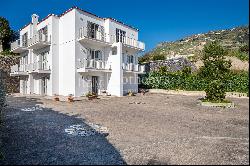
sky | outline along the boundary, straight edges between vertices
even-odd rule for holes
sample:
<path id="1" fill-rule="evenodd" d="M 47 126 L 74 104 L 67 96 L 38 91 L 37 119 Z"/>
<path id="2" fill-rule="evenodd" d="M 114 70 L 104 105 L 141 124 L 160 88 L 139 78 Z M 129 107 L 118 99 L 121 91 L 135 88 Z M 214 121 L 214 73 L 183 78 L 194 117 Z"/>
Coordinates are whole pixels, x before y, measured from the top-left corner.
<path id="1" fill-rule="evenodd" d="M 31 15 L 34 13 L 38 14 L 40 19 L 45 18 L 49 13 L 60 14 L 73 6 L 77 6 L 82 9 L 88 11 L 101 17 L 111 17 L 130 25 L 139 29 L 139 40 L 145 42 L 146 46 L 146 51 L 150 51 L 152 49 L 159 43 L 165 41 L 174 41 L 190 35 L 206 32 L 213 30 L 227 29 L 243 25 L 249 25 L 249 0 L 167 0 L 2 0 L 0 4 L 0 16 L 7 18 L 9 21 L 11 26 L 14 30 L 18 30 L 31 21 Z"/>

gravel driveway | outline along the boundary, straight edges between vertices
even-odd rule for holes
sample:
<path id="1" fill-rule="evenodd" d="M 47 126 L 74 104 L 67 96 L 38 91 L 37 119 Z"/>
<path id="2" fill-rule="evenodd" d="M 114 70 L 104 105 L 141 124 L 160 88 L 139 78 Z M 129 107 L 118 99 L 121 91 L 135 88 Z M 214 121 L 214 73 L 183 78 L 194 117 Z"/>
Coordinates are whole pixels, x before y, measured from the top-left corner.
<path id="1" fill-rule="evenodd" d="M 115 97 L 98 99 L 92 101 L 84 100 L 72 103 L 64 102 L 58 102 L 35 97 L 9 97 L 8 102 L 9 106 L 5 112 L 3 117 L 5 124 L 2 129 L 4 134 L 2 151 L 5 153 L 5 160 L 0 163 L 7 164 L 17 163 L 28 164 L 143 164 L 249 164 L 249 99 L 229 99 L 235 102 L 236 107 L 227 109 L 219 108 L 204 107 L 197 104 L 197 97 L 192 96 L 154 94 L 147 94 L 144 96 L 124 97 L 118 98 Z M 100 136 L 82 137 L 65 135 L 64 129 L 69 125 L 90 122 L 100 124 L 108 128 L 109 133 L 108 137 Z M 19 109 L 33 104 L 39 104 L 46 109 L 42 111 L 23 112 Z"/>
<path id="2" fill-rule="evenodd" d="M 87 127 L 87 125 L 83 120 L 78 118 L 75 116 L 70 116 L 56 112 L 48 108 L 44 109 L 36 107 L 38 109 L 25 110 L 22 108 L 31 108 L 40 103 L 35 100 L 23 98 L 19 98 L 15 100 L 14 106 L 10 104 L 10 106 L 3 113 L 3 123 L 1 128 L 2 146 L 1 150 L 2 150 L 4 156 L 4 160 L 0 161 L 0 164 L 16 165 L 17 164 L 40 164 L 44 165 L 51 164 L 78 164 L 99 164 L 125 164 L 118 151 L 108 141 L 103 135 L 98 134 L 86 137 L 70 135 L 64 131 L 71 125 L 80 124 Z M 11 102 L 12 99 L 8 100 Z"/>

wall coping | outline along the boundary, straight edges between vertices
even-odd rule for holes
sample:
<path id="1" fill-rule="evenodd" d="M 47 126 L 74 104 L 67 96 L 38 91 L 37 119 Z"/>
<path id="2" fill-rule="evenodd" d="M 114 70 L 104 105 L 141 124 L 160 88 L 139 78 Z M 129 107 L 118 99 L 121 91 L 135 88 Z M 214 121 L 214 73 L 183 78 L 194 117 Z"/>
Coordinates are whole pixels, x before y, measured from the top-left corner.
<path id="1" fill-rule="evenodd" d="M 149 93 L 156 93 L 171 94 L 175 95 L 176 94 L 188 96 L 204 96 L 205 98 L 206 94 L 205 91 L 191 91 L 177 90 L 173 90 L 157 89 L 149 89 Z M 250 99 L 249 98 L 247 95 L 247 93 L 233 92 L 226 92 L 226 97 L 241 98 L 246 98 Z"/>

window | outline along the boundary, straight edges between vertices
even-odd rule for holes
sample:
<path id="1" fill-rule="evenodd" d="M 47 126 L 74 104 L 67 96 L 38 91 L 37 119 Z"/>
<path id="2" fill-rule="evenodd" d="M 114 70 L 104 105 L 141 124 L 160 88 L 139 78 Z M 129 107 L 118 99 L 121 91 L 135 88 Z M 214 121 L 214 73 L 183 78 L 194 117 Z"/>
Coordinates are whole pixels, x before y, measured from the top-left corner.
<path id="1" fill-rule="evenodd" d="M 42 52 L 41 55 L 41 61 L 47 61 L 47 57 L 49 53 L 49 51 L 45 51 L 47 52 Z"/>
<path id="2" fill-rule="evenodd" d="M 134 56 L 133 55 L 129 55 L 128 57 L 127 55 L 127 63 L 135 63 L 133 62 Z"/>
<path id="3" fill-rule="evenodd" d="M 124 63 L 126 59 L 126 56 L 123 52 L 122 54 L 122 62 Z"/>
<path id="4" fill-rule="evenodd" d="M 27 46 L 28 35 L 27 31 L 26 33 L 22 35 L 22 46 Z"/>
<path id="5" fill-rule="evenodd" d="M 112 55 L 117 55 L 117 47 L 115 46 L 116 47 L 112 47 Z"/>
<path id="6" fill-rule="evenodd" d="M 87 35 L 88 37 L 100 40 L 104 40 L 104 27 L 97 24 L 93 23 L 89 21 L 87 23 Z"/>
<path id="7" fill-rule="evenodd" d="M 24 55 L 22 58 L 21 56 L 20 63 L 21 64 L 28 64 L 28 54 Z"/>
<path id="8" fill-rule="evenodd" d="M 48 40 L 48 29 L 46 25 L 43 29 L 42 27 L 39 31 L 38 30 L 39 40 L 46 41 Z"/>
<path id="9" fill-rule="evenodd" d="M 89 49 L 88 52 L 88 59 L 90 59 L 101 60 L 102 58 L 102 54 L 100 50 Z"/>
<path id="10" fill-rule="evenodd" d="M 119 29 L 116 29 L 116 42 L 120 42 L 125 43 L 126 32 Z"/>

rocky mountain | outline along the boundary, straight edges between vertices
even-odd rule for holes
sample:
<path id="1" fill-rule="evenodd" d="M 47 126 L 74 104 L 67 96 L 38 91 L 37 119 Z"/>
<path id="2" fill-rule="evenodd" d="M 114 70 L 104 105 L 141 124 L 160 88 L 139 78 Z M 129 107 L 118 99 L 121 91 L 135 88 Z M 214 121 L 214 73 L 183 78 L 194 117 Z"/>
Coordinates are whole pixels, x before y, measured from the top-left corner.
<path id="1" fill-rule="evenodd" d="M 160 60 L 168 58 L 177 57 L 193 56 L 199 54 L 203 48 L 203 46 L 208 42 L 217 40 L 222 46 L 228 50 L 232 51 L 237 50 L 242 47 L 247 48 L 245 47 L 249 45 L 249 26 L 240 26 L 242 27 L 238 27 L 231 29 L 224 30 L 210 31 L 206 33 L 198 34 L 186 37 L 182 39 L 172 42 L 163 42 L 157 45 L 156 48 L 142 56 L 140 59 L 141 62 L 153 60 Z"/>

